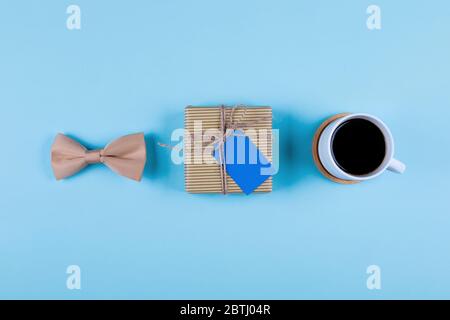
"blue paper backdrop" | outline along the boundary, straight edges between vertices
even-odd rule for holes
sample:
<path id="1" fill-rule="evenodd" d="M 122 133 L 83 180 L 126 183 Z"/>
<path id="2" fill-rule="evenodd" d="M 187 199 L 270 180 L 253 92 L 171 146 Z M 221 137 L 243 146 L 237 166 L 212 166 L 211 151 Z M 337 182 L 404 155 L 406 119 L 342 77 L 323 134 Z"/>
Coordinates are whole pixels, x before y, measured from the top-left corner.
<path id="1" fill-rule="evenodd" d="M 382 30 L 369 31 L 366 26 L 366 9 L 372 2 L 360 0 L 336 1 L 263 0 L 253 1 L 172 1 L 74 1 L 81 9 L 81 30 L 66 29 L 68 0 L 27 1 L 1 1 L 0 20 L 0 262 L 0 298 L 378 298 L 450 298 L 450 209 L 449 194 L 450 40 L 449 1 L 376 1 L 382 12 Z M 274 128 L 280 129 L 281 163 L 272 194 L 244 196 L 190 195 L 183 192 L 183 167 L 170 163 L 170 150 L 155 146 L 155 141 L 170 142 L 171 130 L 183 127 L 184 106 L 221 104 L 272 105 L 274 113 Z M 387 173 L 376 180 L 353 186 L 336 185 L 322 177 L 315 168 L 310 155 L 311 138 L 317 126 L 329 115 L 343 111 L 366 112 L 380 116 L 391 128 L 396 140 L 396 155 L 409 166 L 404 176 Z M 50 144 L 57 132 L 69 133 L 91 147 L 99 147 L 122 134 L 145 131 L 149 142 L 149 163 L 141 184 L 121 177 L 99 165 L 63 182 L 53 180 L 49 159 Z M 81 290 L 66 289 L 66 268 L 70 265 L 81 266 Z M 370 265 L 380 266 L 382 290 L 368 290 L 366 269 Z"/>

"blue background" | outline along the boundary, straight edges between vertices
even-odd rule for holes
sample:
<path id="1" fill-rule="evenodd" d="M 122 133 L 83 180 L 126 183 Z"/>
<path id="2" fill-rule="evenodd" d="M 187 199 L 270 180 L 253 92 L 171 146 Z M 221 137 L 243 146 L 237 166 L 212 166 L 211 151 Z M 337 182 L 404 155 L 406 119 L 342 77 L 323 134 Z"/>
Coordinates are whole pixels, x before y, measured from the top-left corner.
<path id="1" fill-rule="evenodd" d="M 0 8 L 0 182 L 0 298 L 362 298 L 450 298 L 450 210 L 449 193 L 450 41 L 449 1 L 375 1 L 382 9 L 382 31 L 368 31 L 366 9 L 372 2 L 360 0 L 330 1 L 206 1 L 76 1 L 82 12 L 82 29 L 70 31 L 66 27 L 68 1 L 1 1 Z M 271 194 L 245 196 L 191 195 L 183 191 L 183 167 L 172 164 L 169 150 L 155 146 L 155 141 L 170 142 L 171 130 L 183 127 L 184 106 L 222 104 L 271 105 L 274 112 L 274 128 L 280 129 L 281 166 Z M 337 185 L 323 178 L 314 167 L 310 153 L 311 139 L 317 126 L 328 116 L 342 111 L 367 112 L 381 117 L 390 127 L 396 140 L 396 156 L 409 166 L 403 176 L 387 173 L 375 180 L 352 186 Z M 118 176 L 103 166 L 94 166 L 65 181 L 55 182 L 51 172 L 49 150 L 56 132 L 71 134 L 89 147 L 100 147 L 118 136 L 141 131 L 147 134 L 150 159 L 141 184 Z M 72 264 L 81 266 L 81 291 L 66 289 L 66 267 Z M 373 264 L 381 266 L 382 290 L 368 290 L 366 268 Z"/>

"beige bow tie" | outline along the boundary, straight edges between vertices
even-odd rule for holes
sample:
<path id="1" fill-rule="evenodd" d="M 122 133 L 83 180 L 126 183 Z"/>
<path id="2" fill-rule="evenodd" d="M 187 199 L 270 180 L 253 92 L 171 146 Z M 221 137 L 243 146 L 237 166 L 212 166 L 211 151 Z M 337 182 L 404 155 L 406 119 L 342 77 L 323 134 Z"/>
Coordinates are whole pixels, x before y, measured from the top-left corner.
<path id="1" fill-rule="evenodd" d="M 146 146 L 143 132 L 124 136 L 108 144 L 104 149 L 94 150 L 88 150 L 82 145 L 70 138 L 62 134 L 57 135 L 51 149 L 51 163 L 54 174 L 57 180 L 71 176 L 90 164 L 99 163 L 103 163 L 116 173 L 140 182 L 146 161 Z"/>

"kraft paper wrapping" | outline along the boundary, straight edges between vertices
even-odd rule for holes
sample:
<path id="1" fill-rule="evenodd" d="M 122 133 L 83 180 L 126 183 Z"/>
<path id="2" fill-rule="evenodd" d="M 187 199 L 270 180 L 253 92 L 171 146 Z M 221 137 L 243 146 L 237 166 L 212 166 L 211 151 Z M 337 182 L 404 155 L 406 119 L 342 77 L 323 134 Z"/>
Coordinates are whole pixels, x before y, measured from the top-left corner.
<path id="1" fill-rule="evenodd" d="M 213 144 L 212 138 L 202 136 L 206 130 L 213 129 L 220 130 L 221 125 L 220 116 L 220 106 L 210 107 L 198 107 L 188 106 L 185 110 L 185 127 L 184 146 L 185 168 L 185 188 L 188 193 L 223 193 L 222 187 L 220 167 L 211 154 L 203 152 L 206 146 Z M 239 119 L 242 123 L 254 121 L 250 128 L 246 127 L 243 128 L 244 132 L 249 129 L 258 132 L 265 132 L 266 136 L 262 135 L 263 138 L 248 135 L 251 140 L 266 157 L 272 163 L 272 111 L 271 107 L 246 107 L 246 109 L 240 108 L 236 108 L 233 115 L 233 119 Z M 242 191 L 230 176 L 227 175 L 228 193 L 242 193 Z M 257 188 L 254 192 L 272 192 L 272 177 L 269 177 L 266 181 Z M 226 117 L 229 117 L 232 111 L 232 107 L 226 107 Z M 201 131 L 201 138 L 196 140 L 193 136 Z M 195 152 L 197 147 L 197 152 L 201 146 L 202 153 Z M 199 130 L 199 123 L 201 123 L 201 130 Z"/>

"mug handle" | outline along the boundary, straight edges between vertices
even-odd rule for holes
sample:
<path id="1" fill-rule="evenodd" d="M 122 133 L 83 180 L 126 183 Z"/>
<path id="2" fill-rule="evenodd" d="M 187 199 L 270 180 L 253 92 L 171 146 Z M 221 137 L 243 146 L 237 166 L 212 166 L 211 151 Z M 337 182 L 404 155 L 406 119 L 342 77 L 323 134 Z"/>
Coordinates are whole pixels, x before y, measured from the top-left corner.
<path id="1" fill-rule="evenodd" d="M 398 160 L 397 160 L 393 158 L 389 164 L 390 165 L 386 168 L 389 170 L 396 173 L 403 174 L 406 169 L 406 165 Z"/>

